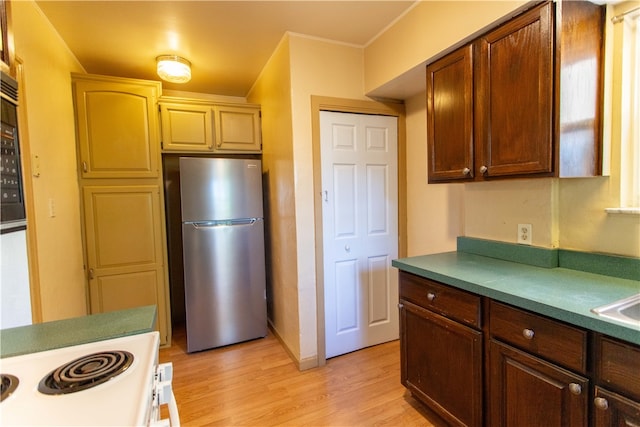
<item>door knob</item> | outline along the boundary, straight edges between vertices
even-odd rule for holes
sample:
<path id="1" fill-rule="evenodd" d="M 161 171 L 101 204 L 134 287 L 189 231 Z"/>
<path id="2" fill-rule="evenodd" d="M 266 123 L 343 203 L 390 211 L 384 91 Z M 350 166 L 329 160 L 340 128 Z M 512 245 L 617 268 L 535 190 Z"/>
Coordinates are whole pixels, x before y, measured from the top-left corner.
<path id="1" fill-rule="evenodd" d="M 345 245 L 345 250 L 346 252 L 350 252 L 350 247 L 349 245 Z"/>

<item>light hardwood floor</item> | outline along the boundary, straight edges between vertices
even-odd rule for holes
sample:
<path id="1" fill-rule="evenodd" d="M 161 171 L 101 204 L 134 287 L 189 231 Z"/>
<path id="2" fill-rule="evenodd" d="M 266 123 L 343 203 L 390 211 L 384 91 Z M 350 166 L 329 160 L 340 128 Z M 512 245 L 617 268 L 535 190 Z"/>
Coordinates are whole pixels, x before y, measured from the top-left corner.
<path id="1" fill-rule="evenodd" d="M 174 368 L 173 388 L 177 400 L 182 424 L 186 426 L 218 425 L 227 426 L 441 426 L 432 415 L 413 398 L 400 383 L 399 341 L 386 343 L 328 360 L 326 366 L 300 372 L 271 332 L 266 338 L 187 355 L 184 331 L 179 330 L 174 332 L 172 347 L 160 349 L 160 362 L 172 361 Z"/>

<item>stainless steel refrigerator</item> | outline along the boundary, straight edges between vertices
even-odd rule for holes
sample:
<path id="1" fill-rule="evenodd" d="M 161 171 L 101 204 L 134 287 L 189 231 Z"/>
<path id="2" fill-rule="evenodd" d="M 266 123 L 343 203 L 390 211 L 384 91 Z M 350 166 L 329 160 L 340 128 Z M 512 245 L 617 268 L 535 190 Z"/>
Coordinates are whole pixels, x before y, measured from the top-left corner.
<path id="1" fill-rule="evenodd" d="M 186 323 L 187 351 L 192 352 L 217 347 L 266 336 L 267 332 L 263 207 L 261 161 L 257 159 L 181 157 L 179 161 Z"/>

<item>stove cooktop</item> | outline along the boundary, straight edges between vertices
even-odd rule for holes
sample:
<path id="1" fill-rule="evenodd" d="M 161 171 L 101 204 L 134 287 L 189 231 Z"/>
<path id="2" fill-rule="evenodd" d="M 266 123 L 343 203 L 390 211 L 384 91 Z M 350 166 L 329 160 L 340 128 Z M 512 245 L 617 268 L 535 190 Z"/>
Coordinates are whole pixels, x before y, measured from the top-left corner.
<path id="1" fill-rule="evenodd" d="M 150 412 L 154 372 L 158 361 L 159 333 L 153 332 L 8 358 L 0 360 L 0 371 L 5 378 L 10 375 L 18 379 L 17 387 L 0 401 L 0 425 L 63 425 L 67 426 L 82 425 L 145 425 Z M 59 390 L 71 386 L 72 392 L 63 392 Z M 106 371 L 116 371 L 106 376 L 100 375 Z M 55 380 L 61 380 L 63 384 L 58 384 Z"/>

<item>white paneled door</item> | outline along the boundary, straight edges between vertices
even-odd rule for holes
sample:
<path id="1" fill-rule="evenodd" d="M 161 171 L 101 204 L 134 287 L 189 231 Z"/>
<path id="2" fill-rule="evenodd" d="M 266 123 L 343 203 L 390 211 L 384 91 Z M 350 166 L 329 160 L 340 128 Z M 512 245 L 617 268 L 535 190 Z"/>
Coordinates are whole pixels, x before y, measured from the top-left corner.
<path id="1" fill-rule="evenodd" d="M 326 357 L 332 357 L 398 338 L 398 296 L 397 273 L 391 267 L 391 260 L 398 256 L 398 226 L 397 117 L 321 111 L 320 115 L 322 179 L 324 284 Z"/>

